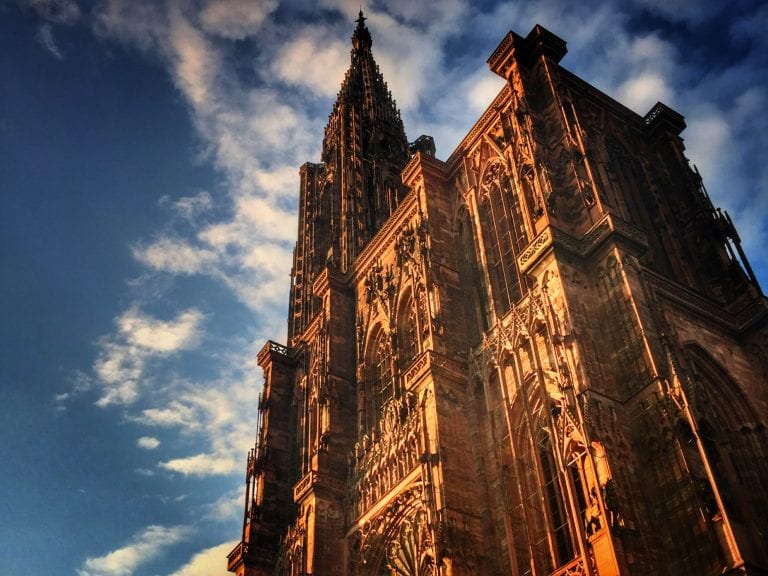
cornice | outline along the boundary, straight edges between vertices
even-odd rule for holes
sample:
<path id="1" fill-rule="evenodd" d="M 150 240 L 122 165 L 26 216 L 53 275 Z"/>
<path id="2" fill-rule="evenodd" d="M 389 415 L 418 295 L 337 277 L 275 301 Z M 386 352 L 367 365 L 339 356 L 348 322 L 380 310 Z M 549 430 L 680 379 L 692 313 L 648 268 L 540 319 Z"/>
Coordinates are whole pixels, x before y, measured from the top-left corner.
<path id="1" fill-rule="evenodd" d="M 582 258 L 588 257 L 601 245 L 611 237 L 617 240 L 622 240 L 642 249 L 648 248 L 648 241 L 644 232 L 637 227 L 608 212 L 591 228 L 580 238 L 574 237 L 551 225 L 544 229 L 521 253 L 518 257 L 518 267 L 522 273 L 527 272 L 547 253 L 551 247 L 560 248 Z"/>

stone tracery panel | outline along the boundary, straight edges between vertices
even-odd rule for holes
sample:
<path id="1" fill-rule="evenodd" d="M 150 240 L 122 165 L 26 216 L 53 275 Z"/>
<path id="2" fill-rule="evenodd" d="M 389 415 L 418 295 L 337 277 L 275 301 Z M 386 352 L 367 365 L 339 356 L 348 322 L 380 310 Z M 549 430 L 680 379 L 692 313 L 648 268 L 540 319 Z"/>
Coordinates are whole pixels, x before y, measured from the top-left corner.
<path id="1" fill-rule="evenodd" d="M 422 424 L 420 415 L 417 409 L 415 395 L 409 393 L 401 397 L 391 399 L 383 408 L 380 431 L 373 430 L 368 434 L 363 435 L 360 441 L 356 443 L 352 457 L 353 463 L 352 479 L 350 483 L 353 500 L 353 518 L 360 517 L 378 500 L 393 488 L 419 465 L 420 448 L 422 440 Z"/>

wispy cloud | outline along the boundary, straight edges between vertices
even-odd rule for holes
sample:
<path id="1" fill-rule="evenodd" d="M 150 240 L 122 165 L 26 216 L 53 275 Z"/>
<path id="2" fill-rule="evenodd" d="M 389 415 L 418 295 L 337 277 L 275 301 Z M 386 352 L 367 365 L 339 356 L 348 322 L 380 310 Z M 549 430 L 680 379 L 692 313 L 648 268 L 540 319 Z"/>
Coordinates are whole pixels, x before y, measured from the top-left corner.
<path id="1" fill-rule="evenodd" d="M 53 34 L 52 26 L 48 23 L 41 25 L 36 36 L 39 43 L 45 48 L 55 57 L 59 60 L 63 60 L 64 56 L 56 41 Z"/>
<path id="2" fill-rule="evenodd" d="M 39 17 L 40 23 L 35 39 L 58 60 L 64 60 L 64 54 L 55 37 L 54 26 L 71 26 L 77 23 L 81 18 L 81 12 L 77 3 L 71 0 L 27 0 L 21 2 L 27 5 Z"/>
<path id="3" fill-rule="evenodd" d="M 264 21 L 278 6 L 277 0 L 256 0 L 249 2 L 244 2 L 240 0 L 209 0 L 202 8 L 200 15 L 200 21 L 204 30 L 211 34 L 234 40 L 240 40 L 248 37 L 256 33 Z"/>
<path id="4" fill-rule="evenodd" d="M 231 541 L 204 550 L 194 555 L 190 561 L 178 570 L 172 573 L 170 576 L 228 576 L 226 569 L 224 560 L 229 552 L 234 548 L 236 541 Z"/>
<path id="5" fill-rule="evenodd" d="M 146 450 L 153 450 L 157 449 L 160 445 L 160 441 L 154 437 L 144 436 L 137 439 L 137 446 Z"/>
<path id="6" fill-rule="evenodd" d="M 183 239 L 164 236 L 147 245 L 133 247 L 133 255 L 137 260 L 151 269 L 168 273 L 189 275 L 194 274 L 204 274 L 216 269 L 215 265 L 219 257 L 214 251 L 209 248 L 195 244 Z"/>
<path id="7" fill-rule="evenodd" d="M 176 458 L 160 463 L 159 466 L 167 471 L 180 473 L 185 476 L 206 476 L 227 475 L 241 468 L 240 460 L 228 455 L 220 455 L 209 453 L 202 453 L 180 458 Z"/>
<path id="8" fill-rule="evenodd" d="M 174 201 L 168 194 L 160 198 L 159 205 L 164 206 L 170 206 L 175 214 L 184 220 L 194 222 L 197 217 L 204 214 L 212 209 L 215 204 L 211 195 L 208 191 L 203 190 L 192 196 L 182 196 Z"/>
<path id="9" fill-rule="evenodd" d="M 283 47 L 273 64 L 273 69 L 278 77 L 292 85 L 308 88 L 318 95 L 331 97 L 336 94 L 349 61 L 349 42 L 343 42 L 326 27 L 312 25 L 304 28 Z M 334 77 L 335 82 L 328 81 Z"/>
<path id="10" fill-rule="evenodd" d="M 156 50 L 162 55 L 166 54 L 165 40 L 168 28 L 168 15 L 165 3 L 156 2 L 152 0 L 106 0 L 96 4 L 93 9 L 92 14 L 91 24 L 95 34 L 106 39 L 122 42 L 133 45 L 144 51 Z"/>
<path id="11" fill-rule="evenodd" d="M 78 572 L 78 576 L 131 576 L 137 568 L 159 557 L 170 547 L 182 541 L 190 535 L 191 531 L 188 527 L 180 526 L 167 527 L 154 525 L 149 526 L 133 536 L 127 545 L 99 557 L 87 558 Z"/>
<path id="12" fill-rule="evenodd" d="M 242 519 L 243 507 L 243 499 L 242 486 L 238 486 L 231 490 L 206 507 L 205 517 L 218 522 L 226 521 L 227 522 L 236 522 Z"/>
<path id="13" fill-rule="evenodd" d="M 200 326 L 203 316 L 197 309 L 191 309 L 181 313 L 172 321 L 159 320 L 143 314 L 136 308 L 131 308 L 116 319 L 117 333 L 102 339 L 99 343 L 100 353 L 94 365 L 95 380 L 102 393 L 96 404 L 103 407 L 115 404 L 130 404 L 136 401 L 140 394 L 142 381 L 148 362 L 153 359 L 165 357 L 196 346 L 201 335 Z"/>
<path id="14" fill-rule="evenodd" d="M 164 471 L 189 476 L 218 476 L 241 472 L 244 455 L 252 445 L 255 436 L 254 423 L 249 408 L 257 402 L 259 389 L 257 369 L 253 362 L 251 353 L 243 352 L 240 356 L 228 355 L 229 371 L 222 374 L 219 379 L 199 384 L 179 383 L 167 390 L 164 399 L 155 399 L 153 407 L 143 409 L 130 419 L 147 427 L 174 430 L 183 435 L 197 438 L 197 450 L 190 454 L 181 454 L 158 463 L 158 468 Z"/>
<path id="15" fill-rule="evenodd" d="M 28 0 L 28 4 L 40 17 L 46 21 L 62 25 L 72 25 L 78 22 L 81 17 L 81 11 L 77 2 L 70 0 Z"/>

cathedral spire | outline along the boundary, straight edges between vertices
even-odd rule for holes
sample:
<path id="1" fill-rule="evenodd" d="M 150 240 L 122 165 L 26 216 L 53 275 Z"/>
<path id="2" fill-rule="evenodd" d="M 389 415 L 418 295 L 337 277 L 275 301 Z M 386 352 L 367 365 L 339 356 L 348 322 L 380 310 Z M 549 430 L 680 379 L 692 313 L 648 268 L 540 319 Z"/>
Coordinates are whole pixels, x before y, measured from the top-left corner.
<path id="1" fill-rule="evenodd" d="M 372 53 L 372 37 L 365 23 L 366 19 L 361 8 L 352 37 L 351 61 L 326 128 L 322 157 L 327 186 L 334 189 L 332 205 L 328 213 L 330 249 L 316 250 L 316 254 L 331 254 L 330 260 L 343 271 L 348 269 L 362 249 L 395 209 L 406 192 L 400 178 L 400 173 L 409 158 L 408 145 L 400 114 Z"/>

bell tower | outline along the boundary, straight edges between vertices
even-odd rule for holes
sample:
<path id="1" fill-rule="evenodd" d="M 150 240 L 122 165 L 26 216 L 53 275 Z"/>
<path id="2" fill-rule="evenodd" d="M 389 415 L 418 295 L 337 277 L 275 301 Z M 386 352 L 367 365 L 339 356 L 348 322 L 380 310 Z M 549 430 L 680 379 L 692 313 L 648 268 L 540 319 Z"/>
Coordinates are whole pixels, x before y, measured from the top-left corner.
<path id="1" fill-rule="evenodd" d="M 299 229 L 299 239 L 295 247 L 289 319 L 289 342 L 300 333 L 317 310 L 318 304 L 310 286 L 321 270 L 329 266 L 343 273 L 349 270 L 359 253 L 400 203 L 406 191 L 400 179 L 400 173 L 409 157 L 409 148 L 400 114 L 372 54 L 372 39 L 361 10 L 352 39 L 351 64 L 346 73 L 325 130 L 320 164 L 307 163 L 301 169 Z"/>

